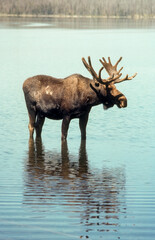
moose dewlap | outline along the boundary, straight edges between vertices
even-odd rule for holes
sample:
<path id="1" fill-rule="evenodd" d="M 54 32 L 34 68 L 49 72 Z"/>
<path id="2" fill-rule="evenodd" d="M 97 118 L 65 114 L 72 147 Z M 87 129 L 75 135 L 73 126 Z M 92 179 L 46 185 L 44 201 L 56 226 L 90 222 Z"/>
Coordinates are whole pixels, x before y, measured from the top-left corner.
<path id="1" fill-rule="evenodd" d="M 36 137 L 41 137 L 42 128 L 46 117 L 52 119 L 58 120 L 62 119 L 62 140 L 66 140 L 70 121 L 75 118 L 79 118 L 79 125 L 81 132 L 81 139 L 84 140 L 86 139 L 86 128 L 90 111 L 92 107 L 101 104 L 103 104 L 105 108 L 109 108 L 115 106 L 116 104 L 119 108 L 123 108 L 127 106 L 127 100 L 125 96 L 116 88 L 115 84 L 127 80 L 131 80 L 137 75 L 135 74 L 129 78 L 127 74 L 124 78 L 120 78 L 122 74 L 121 73 L 122 68 L 119 70 L 117 70 L 118 63 L 121 61 L 122 57 L 117 61 L 115 65 L 112 64 L 109 56 L 108 63 L 104 58 L 100 59 L 101 64 L 103 65 L 98 74 L 95 71 L 92 66 L 90 57 L 88 57 L 88 63 L 83 57 L 82 60 L 86 68 L 90 73 L 94 79 L 90 79 L 79 74 L 74 74 L 70 76 L 63 79 L 54 78 L 50 76 L 42 75 L 38 75 L 27 79 L 23 84 L 23 89 L 27 108 L 29 117 L 29 126 L 30 138 L 33 138 L 34 128 L 36 131 Z M 106 80 L 101 77 L 101 73 L 104 67 L 109 76 Z"/>

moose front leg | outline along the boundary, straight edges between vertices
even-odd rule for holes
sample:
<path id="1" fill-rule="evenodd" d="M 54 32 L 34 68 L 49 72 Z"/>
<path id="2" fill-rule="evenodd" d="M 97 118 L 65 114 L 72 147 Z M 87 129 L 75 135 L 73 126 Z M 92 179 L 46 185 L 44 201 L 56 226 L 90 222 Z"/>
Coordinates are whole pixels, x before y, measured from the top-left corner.
<path id="1" fill-rule="evenodd" d="M 63 141 L 67 139 L 68 130 L 70 122 L 70 120 L 71 120 L 69 116 L 67 116 L 63 118 L 62 125 L 62 130 L 61 134 L 62 132 L 61 136 L 61 140 Z"/>
<path id="2" fill-rule="evenodd" d="M 86 128 L 88 120 L 89 115 L 89 111 L 85 113 L 85 114 L 81 116 L 79 120 L 79 124 L 81 132 L 81 140 L 86 140 Z"/>

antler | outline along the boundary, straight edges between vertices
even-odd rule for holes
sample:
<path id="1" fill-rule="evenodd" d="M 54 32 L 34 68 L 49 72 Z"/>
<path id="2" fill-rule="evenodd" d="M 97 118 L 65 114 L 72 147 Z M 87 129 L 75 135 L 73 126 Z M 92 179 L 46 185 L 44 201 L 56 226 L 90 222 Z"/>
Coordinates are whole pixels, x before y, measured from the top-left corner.
<path id="1" fill-rule="evenodd" d="M 113 81 L 114 81 L 119 78 L 122 74 L 118 74 L 115 76 L 114 74 L 110 75 L 109 73 L 110 77 L 107 79 L 102 79 L 101 77 L 101 73 L 104 68 L 104 66 L 99 70 L 99 74 L 97 76 L 97 74 L 93 68 L 92 65 L 91 60 L 89 55 L 88 60 L 88 64 L 85 59 L 86 58 L 82 58 L 83 63 L 87 69 L 93 77 L 93 78 L 99 82 L 99 83 L 107 85 L 108 84 Z"/>
<path id="2" fill-rule="evenodd" d="M 84 65 L 93 77 L 95 79 L 100 83 L 102 83 L 101 74 L 101 73 L 104 68 L 103 66 L 99 71 L 99 72 L 98 76 L 97 74 L 93 68 L 91 62 L 90 56 L 88 56 L 88 64 L 85 59 L 86 58 L 82 58 L 83 63 Z"/>
<path id="3" fill-rule="evenodd" d="M 114 77 L 113 78 L 111 82 L 113 81 L 114 83 L 118 83 L 126 80 L 130 80 L 134 78 L 137 74 L 136 72 L 133 76 L 129 77 L 128 76 L 127 74 L 124 78 L 121 79 L 119 77 L 123 74 L 121 73 L 120 73 L 123 68 L 122 66 L 117 72 L 117 67 L 119 63 L 122 59 L 122 57 L 120 57 L 118 61 L 117 61 L 115 65 L 112 65 L 110 58 L 109 56 L 108 58 L 109 62 L 106 61 L 104 57 L 102 58 L 103 60 L 103 62 L 100 58 L 100 61 L 106 70 L 110 77 Z"/>
<path id="4" fill-rule="evenodd" d="M 128 78 L 128 73 L 124 78 L 120 79 L 116 79 L 114 83 L 118 83 L 128 80 L 132 80 L 137 74 L 136 72 L 133 76 L 129 77 Z"/>

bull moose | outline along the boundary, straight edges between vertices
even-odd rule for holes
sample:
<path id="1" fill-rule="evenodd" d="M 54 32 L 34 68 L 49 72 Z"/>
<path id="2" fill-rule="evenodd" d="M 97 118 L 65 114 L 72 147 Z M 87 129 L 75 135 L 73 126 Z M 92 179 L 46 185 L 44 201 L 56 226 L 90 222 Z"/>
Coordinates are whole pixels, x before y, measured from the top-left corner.
<path id="1" fill-rule="evenodd" d="M 68 129 L 71 120 L 75 118 L 79 118 L 79 125 L 81 132 L 81 139 L 84 140 L 86 139 L 86 127 L 88 120 L 89 114 L 92 107 L 103 103 L 104 108 L 108 108 L 112 107 L 116 104 L 119 108 L 123 108 L 127 107 L 127 99 L 115 86 L 116 83 L 119 83 L 124 81 L 133 79 L 137 73 L 130 77 L 129 78 L 127 74 L 124 78 L 120 78 L 122 74 L 121 71 L 123 67 L 117 70 L 118 63 L 121 61 L 122 57 L 117 61 L 115 65 L 112 64 L 109 56 L 107 62 L 104 57 L 100 61 L 102 66 L 97 75 L 92 65 L 90 57 L 88 57 L 88 62 L 82 57 L 83 64 L 90 73 L 94 79 L 90 79 L 79 74 L 74 74 L 70 76 L 63 79 L 59 79 L 44 75 L 38 75 L 27 79 L 23 84 L 23 89 L 28 112 L 29 116 L 29 126 L 30 138 L 33 138 L 34 128 L 36 131 L 36 137 L 41 137 L 42 128 L 44 123 L 45 117 L 52 119 L 58 120 L 62 120 L 62 132 L 61 139 L 64 140 L 67 138 Z M 101 77 L 101 73 L 104 67 L 109 76 L 106 80 Z"/>

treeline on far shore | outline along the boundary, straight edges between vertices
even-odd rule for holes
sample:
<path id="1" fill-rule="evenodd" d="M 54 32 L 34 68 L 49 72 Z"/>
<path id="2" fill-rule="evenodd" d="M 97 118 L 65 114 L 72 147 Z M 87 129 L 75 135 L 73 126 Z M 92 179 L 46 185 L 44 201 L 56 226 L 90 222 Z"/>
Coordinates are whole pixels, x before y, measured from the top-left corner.
<path id="1" fill-rule="evenodd" d="M 0 14 L 3 15 L 32 15 L 37 16 L 42 15 L 51 16 L 57 15 L 62 16 L 60 15 L 67 16 L 86 16 L 121 17 L 155 17 L 155 0 L 32 0 L 0 0 Z"/>

